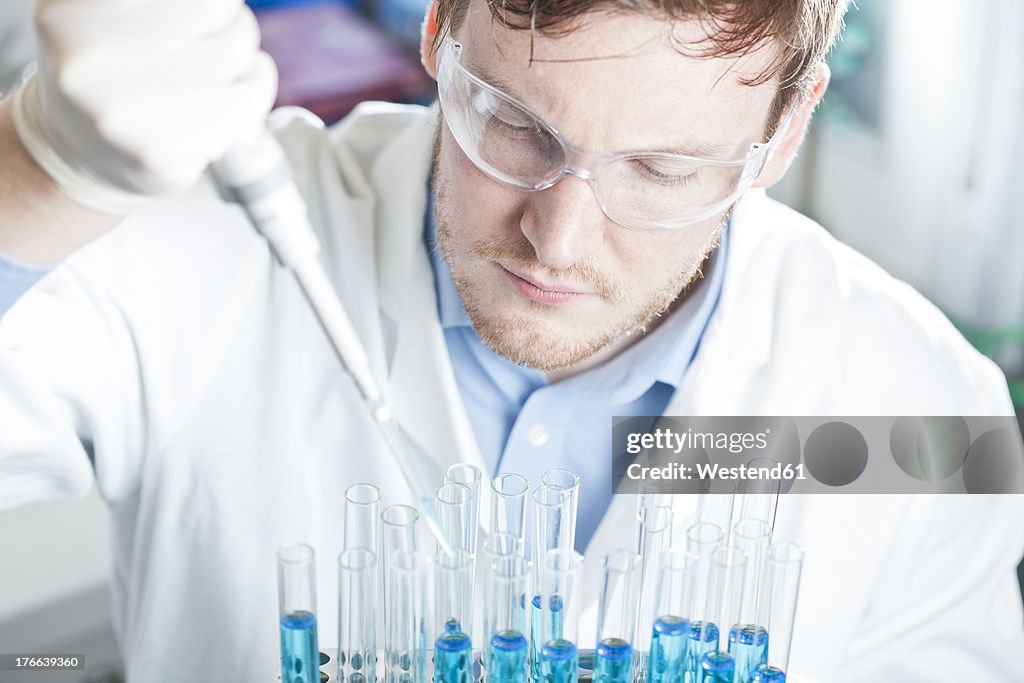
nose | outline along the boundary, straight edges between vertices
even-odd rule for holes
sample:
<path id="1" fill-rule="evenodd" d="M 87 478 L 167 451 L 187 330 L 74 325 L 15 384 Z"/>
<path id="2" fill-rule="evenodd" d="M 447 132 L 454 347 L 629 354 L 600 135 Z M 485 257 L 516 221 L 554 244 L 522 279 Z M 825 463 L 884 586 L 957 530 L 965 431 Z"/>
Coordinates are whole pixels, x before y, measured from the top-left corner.
<path id="1" fill-rule="evenodd" d="M 588 182 L 578 177 L 568 176 L 548 189 L 529 195 L 528 204 L 521 221 L 522 232 L 530 242 L 540 263 L 555 270 L 564 270 L 595 255 L 603 243 L 605 227 L 607 220 Z"/>

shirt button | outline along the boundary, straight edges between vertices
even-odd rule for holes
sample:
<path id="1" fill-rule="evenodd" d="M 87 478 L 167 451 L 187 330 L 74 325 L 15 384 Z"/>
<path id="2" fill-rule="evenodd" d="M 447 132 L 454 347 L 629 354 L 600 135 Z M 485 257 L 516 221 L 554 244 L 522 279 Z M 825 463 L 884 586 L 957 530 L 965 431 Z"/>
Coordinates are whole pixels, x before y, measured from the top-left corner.
<path id="1" fill-rule="evenodd" d="M 550 435 L 546 427 L 542 424 L 535 424 L 529 428 L 527 435 L 527 439 L 530 444 L 535 447 L 539 447 L 543 446 L 548 442 Z"/>

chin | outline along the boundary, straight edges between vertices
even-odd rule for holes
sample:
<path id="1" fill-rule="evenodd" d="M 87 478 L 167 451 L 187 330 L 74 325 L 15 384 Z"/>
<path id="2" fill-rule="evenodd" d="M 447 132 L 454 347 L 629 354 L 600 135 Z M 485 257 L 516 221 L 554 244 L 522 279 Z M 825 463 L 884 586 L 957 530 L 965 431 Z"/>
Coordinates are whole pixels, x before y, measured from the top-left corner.
<path id="1" fill-rule="evenodd" d="M 558 326 L 539 319 L 534 315 L 482 315 L 470 313 L 470 318 L 481 341 L 493 351 L 517 364 L 546 372 L 565 370 L 583 361 L 603 348 L 608 342 L 603 335 L 585 334 L 579 329 L 562 329 Z"/>

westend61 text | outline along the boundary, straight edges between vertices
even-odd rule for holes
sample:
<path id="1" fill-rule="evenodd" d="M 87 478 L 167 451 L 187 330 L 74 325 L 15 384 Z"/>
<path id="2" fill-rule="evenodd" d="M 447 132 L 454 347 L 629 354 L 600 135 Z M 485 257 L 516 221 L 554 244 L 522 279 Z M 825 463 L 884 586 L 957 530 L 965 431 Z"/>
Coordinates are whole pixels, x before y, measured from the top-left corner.
<path id="1" fill-rule="evenodd" d="M 654 467 L 634 463 L 627 468 L 627 476 L 634 480 L 678 480 L 683 481 L 695 479 L 704 480 L 805 480 L 806 476 L 803 464 L 777 464 L 771 467 L 752 467 L 745 464 L 733 467 L 723 467 L 717 464 L 700 463 L 690 466 L 677 463 Z"/>

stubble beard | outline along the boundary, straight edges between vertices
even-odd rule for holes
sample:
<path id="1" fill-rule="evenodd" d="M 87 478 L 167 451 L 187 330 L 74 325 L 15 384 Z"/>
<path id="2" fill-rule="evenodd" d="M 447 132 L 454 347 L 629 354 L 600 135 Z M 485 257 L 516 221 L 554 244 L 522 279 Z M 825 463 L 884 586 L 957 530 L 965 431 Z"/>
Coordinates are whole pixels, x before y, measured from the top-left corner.
<path id="1" fill-rule="evenodd" d="M 701 254 L 676 272 L 630 313 L 620 315 L 618 320 L 580 332 L 578 336 L 570 338 L 560 333 L 538 315 L 505 315 L 482 303 L 482 294 L 454 248 L 453 219 L 449 212 L 448 184 L 440 172 L 440 130 L 435 138 L 435 161 L 432 180 L 435 197 L 434 205 L 438 246 L 448 266 L 466 312 L 481 341 L 493 351 L 517 364 L 546 372 L 565 370 L 579 364 L 627 336 L 643 334 L 673 307 L 692 283 L 703 276 L 701 268 L 706 259 L 717 247 L 731 210 L 726 212 Z M 525 264 L 531 272 L 546 270 L 537 262 L 532 246 L 523 236 L 521 241 L 480 241 L 470 244 L 466 249 L 483 263 L 498 261 L 507 264 Z M 604 277 L 586 263 L 570 268 L 595 287 L 602 300 L 611 304 L 626 298 L 622 287 Z M 525 300 L 529 307 L 538 311 L 551 310 L 547 305 Z"/>

